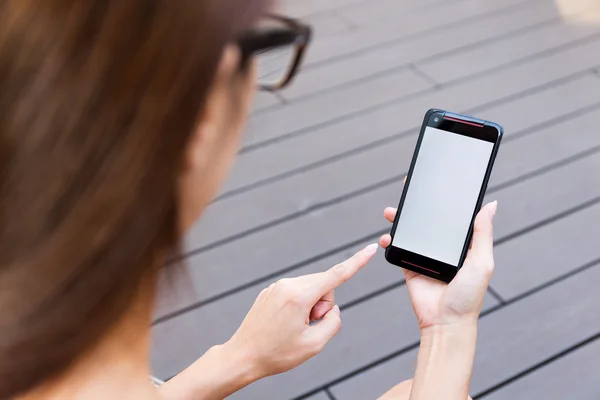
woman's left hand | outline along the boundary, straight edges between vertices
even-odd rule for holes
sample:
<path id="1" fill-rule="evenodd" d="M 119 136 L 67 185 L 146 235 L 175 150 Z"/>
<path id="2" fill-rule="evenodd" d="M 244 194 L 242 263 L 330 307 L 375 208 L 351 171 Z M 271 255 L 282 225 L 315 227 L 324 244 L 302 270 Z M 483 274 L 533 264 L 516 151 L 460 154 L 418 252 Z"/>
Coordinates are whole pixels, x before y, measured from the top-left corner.
<path id="1" fill-rule="evenodd" d="M 362 250 L 349 259 L 333 267 L 325 272 L 288 279 L 282 279 L 261 292 L 238 330 L 227 343 L 213 347 L 192 365 L 160 388 L 161 395 L 166 399 L 186 400 L 191 399 L 222 399 L 263 377 L 285 372 L 298 366 L 320 352 L 341 327 L 340 311 L 334 300 L 334 290 L 349 279 L 372 258 L 379 245 L 373 244 Z"/>
<path id="2" fill-rule="evenodd" d="M 360 251 L 352 257 L 325 272 L 288 279 L 282 279 L 261 292 L 239 329 L 225 346 L 239 354 L 243 354 L 246 361 L 252 368 L 255 379 L 288 371 L 303 363 L 320 352 L 341 327 L 340 311 L 334 300 L 334 290 L 349 279 L 372 258 L 378 248 L 377 244 L 373 244 Z"/>

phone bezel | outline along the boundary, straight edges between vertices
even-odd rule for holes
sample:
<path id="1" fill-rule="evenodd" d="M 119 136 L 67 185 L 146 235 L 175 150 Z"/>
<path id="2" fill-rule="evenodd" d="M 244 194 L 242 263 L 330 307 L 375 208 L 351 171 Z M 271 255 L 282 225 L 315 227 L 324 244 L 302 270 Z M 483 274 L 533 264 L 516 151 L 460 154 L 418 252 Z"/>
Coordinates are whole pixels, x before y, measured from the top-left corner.
<path id="1" fill-rule="evenodd" d="M 406 195 L 409 189 L 413 172 L 426 128 L 431 127 L 466 136 L 494 143 L 494 145 L 471 220 L 469 230 L 464 243 L 458 267 L 448 264 L 391 245 L 386 249 L 385 256 L 388 262 L 393 264 L 445 282 L 450 282 L 461 268 L 465 260 L 472 237 L 474 220 L 481 207 L 485 194 L 503 134 L 503 128 L 498 124 L 436 109 L 431 109 L 426 113 L 413 156 L 401 198 L 398 207 L 398 211 L 391 231 L 392 241 L 401 215 Z M 434 121 L 437 116 L 439 123 Z"/>

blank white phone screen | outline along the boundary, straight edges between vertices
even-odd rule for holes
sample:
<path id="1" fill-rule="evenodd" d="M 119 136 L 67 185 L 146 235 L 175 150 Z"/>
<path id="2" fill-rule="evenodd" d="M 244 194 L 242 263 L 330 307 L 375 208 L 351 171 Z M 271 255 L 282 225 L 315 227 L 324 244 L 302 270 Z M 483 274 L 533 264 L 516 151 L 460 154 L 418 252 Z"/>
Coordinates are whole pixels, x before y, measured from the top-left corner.
<path id="1" fill-rule="evenodd" d="M 491 142 L 465 136 L 427 126 L 424 134 L 394 237 L 393 246 L 454 266 L 458 266 L 475 208 L 494 146 Z"/>

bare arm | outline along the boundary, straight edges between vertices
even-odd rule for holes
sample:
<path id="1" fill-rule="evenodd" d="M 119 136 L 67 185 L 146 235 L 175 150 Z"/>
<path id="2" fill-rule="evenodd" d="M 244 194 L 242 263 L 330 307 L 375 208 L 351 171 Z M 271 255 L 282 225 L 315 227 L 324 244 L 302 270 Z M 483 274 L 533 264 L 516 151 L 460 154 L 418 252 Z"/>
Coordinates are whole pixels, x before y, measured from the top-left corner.
<path id="1" fill-rule="evenodd" d="M 182 400 L 209 399 L 223 399 L 261 378 L 257 370 L 252 364 L 249 358 L 240 349 L 236 350 L 226 344 L 211 348 L 208 352 L 188 368 L 161 387 L 160 392 L 164 399 Z"/>
<path id="2" fill-rule="evenodd" d="M 462 325 L 435 327 L 430 330 L 425 330 L 422 335 L 415 375 L 410 400 L 428 399 L 463 400 L 468 398 L 468 394 L 475 353 L 477 334 L 477 327 L 474 323 Z"/>

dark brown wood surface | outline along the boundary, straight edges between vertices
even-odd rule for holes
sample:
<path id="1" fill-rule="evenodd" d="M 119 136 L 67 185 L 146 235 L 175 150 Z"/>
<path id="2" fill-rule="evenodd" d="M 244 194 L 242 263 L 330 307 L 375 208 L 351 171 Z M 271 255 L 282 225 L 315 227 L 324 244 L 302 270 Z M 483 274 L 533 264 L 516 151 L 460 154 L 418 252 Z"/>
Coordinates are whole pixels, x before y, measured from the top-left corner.
<path id="1" fill-rule="evenodd" d="M 279 278 L 323 271 L 390 229 L 382 217 L 383 207 L 397 204 L 423 114 L 432 106 L 470 114 L 504 124 L 506 134 L 486 198 L 500 201 L 495 227 L 497 268 L 485 304 L 471 393 L 478 399 L 597 399 L 600 394 L 600 384 L 595 376 L 600 356 L 600 244 L 600 2 L 575 0 L 283 0 L 282 12 L 307 19 L 317 32 L 303 71 L 292 87 L 277 95 L 259 93 L 234 171 L 220 195 L 185 239 L 187 275 L 165 283 L 156 314 L 152 363 L 156 376 L 169 379 L 213 345 L 226 341 L 235 330 L 260 290 Z M 294 371 L 258 382 L 232 397 L 242 399 L 372 400 L 413 373 L 419 334 L 400 270 L 387 264 L 380 253 L 373 262 L 337 292 L 336 298 L 342 309 L 343 329 L 323 353 Z"/>

